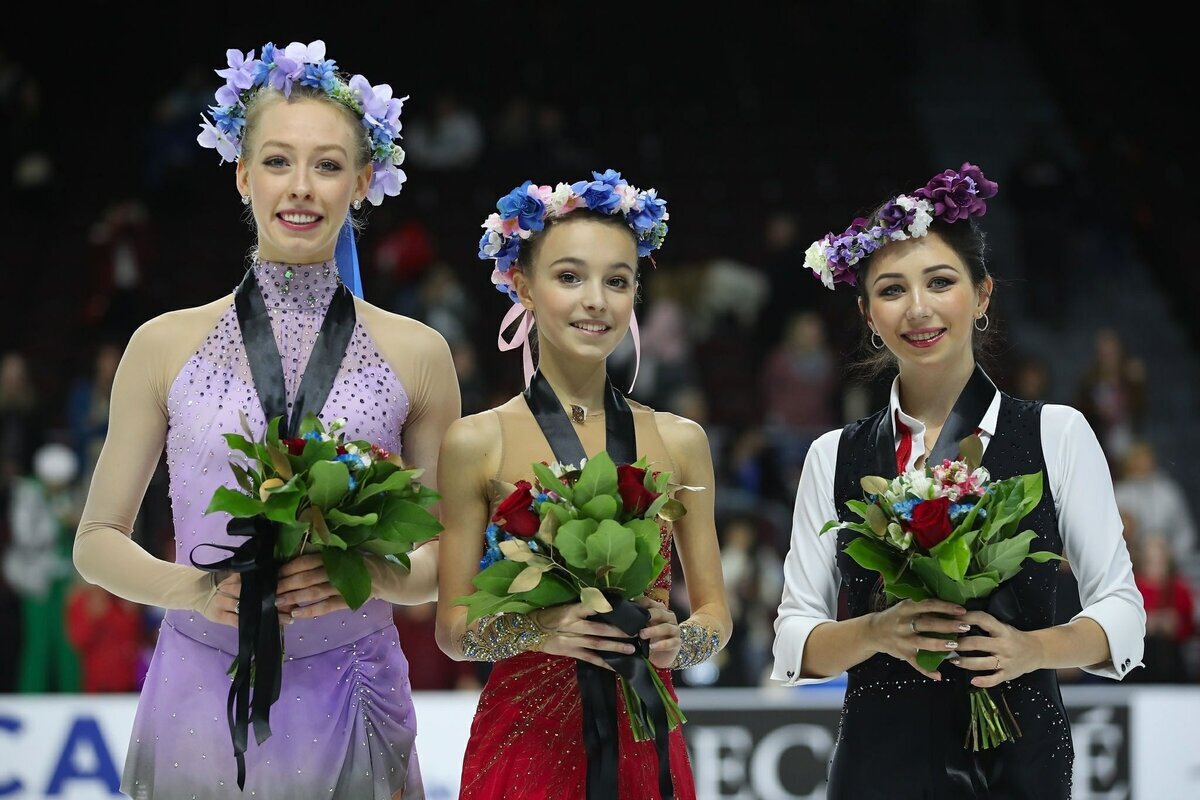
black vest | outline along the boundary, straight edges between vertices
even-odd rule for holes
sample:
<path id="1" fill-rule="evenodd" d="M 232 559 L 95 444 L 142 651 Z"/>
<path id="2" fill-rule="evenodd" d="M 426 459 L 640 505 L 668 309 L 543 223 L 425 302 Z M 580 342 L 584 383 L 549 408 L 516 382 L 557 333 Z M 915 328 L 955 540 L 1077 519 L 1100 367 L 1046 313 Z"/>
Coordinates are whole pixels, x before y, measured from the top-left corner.
<path id="1" fill-rule="evenodd" d="M 1070 732 L 1053 670 L 1031 672 L 992 690 L 997 698 L 1001 688 L 1022 730 L 1022 738 L 978 754 L 962 748 L 968 720 L 967 682 L 972 675 L 946 662 L 940 669 L 944 680 L 938 683 L 924 678 L 908 664 L 881 652 L 850 669 L 839 739 L 830 772 L 829 800 L 964 798 L 1069 798 L 1072 758 Z M 988 445 L 982 462 L 994 480 L 1041 471 L 1044 477 L 1042 500 L 1019 526 L 1037 532 L 1030 549 L 1062 552 L 1057 515 L 1040 443 L 1041 404 L 1017 400 L 1002 394 L 996 433 Z M 889 407 L 844 428 L 840 441 L 834 480 L 834 501 L 841 521 L 859 521 L 845 506 L 847 500 L 862 500 L 861 477 L 871 474 L 891 479 L 897 474 Z M 1018 614 L 1008 622 L 1025 631 L 1053 626 L 1058 564 L 1027 561 L 1008 585 L 1019 603 Z M 850 618 L 882 609 L 882 587 L 879 575 L 861 567 L 842 552 L 856 534 L 840 530 L 837 560 Z"/>

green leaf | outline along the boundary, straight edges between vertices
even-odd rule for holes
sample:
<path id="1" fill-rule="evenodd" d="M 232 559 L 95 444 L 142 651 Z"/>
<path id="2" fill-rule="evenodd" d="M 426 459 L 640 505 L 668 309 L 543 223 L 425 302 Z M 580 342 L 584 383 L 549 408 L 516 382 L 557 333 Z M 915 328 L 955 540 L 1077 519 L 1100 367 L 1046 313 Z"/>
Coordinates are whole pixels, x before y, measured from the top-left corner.
<path id="1" fill-rule="evenodd" d="M 656 517 L 666 504 L 666 503 L 672 499 L 667 493 L 663 492 L 652 502 L 643 515 L 646 518 L 652 519 Z"/>
<path id="2" fill-rule="evenodd" d="M 969 577 L 964 582 L 964 593 L 967 598 L 980 598 L 989 596 L 999 585 L 1002 579 L 998 573 L 992 571 Z"/>
<path id="3" fill-rule="evenodd" d="M 234 474 L 238 485 L 252 496 L 257 496 L 257 487 L 252 477 L 248 471 L 241 466 L 233 462 L 229 462 L 229 466 Z"/>
<path id="4" fill-rule="evenodd" d="M 846 546 L 845 553 L 862 567 L 868 570 L 880 573 L 886 582 L 894 581 L 899 572 L 901 558 L 899 553 L 873 539 L 864 536 L 856 538 Z"/>
<path id="5" fill-rule="evenodd" d="M 1034 531 L 1028 530 L 1011 538 L 995 541 L 981 548 L 976 555 L 977 562 L 982 570 L 997 572 L 1002 580 L 1007 580 L 1019 572 L 1022 562 L 1028 557 L 1030 542 L 1038 536 Z"/>
<path id="6" fill-rule="evenodd" d="M 561 525 L 556 536 L 555 547 L 563 557 L 570 565 L 580 569 L 586 568 L 588 561 L 588 550 L 585 542 L 597 529 L 600 524 L 593 520 L 571 520 Z"/>
<path id="7" fill-rule="evenodd" d="M 276 556 L 282 560 L 290 560 L 298 555 L 305 536 L 309 530 L 309 525 L 300 523 L 295 523 L 290 525 L 284 524 L 279 526 L 279 532 L 276 544 Z"/>
<path id="8" fill-rule="evenodd" d="M 961 537 L 948 538 L 931 549 L 931 555 L 937 559 L 940 567 L 947 576 L 956 581 L 962 581 L 965 575 L 970 562 L 971 552 L 967 542 Z"/>
<path id="9" fill-rule="evenodd" d="M 860 500 L 850 500 L 845 503 L 846 507 L 858 516 L 865 521 L 867 518 L 867 510 L 868 504 Z"/>
<path id="10" fill-rule="evenodd" d="M 1045 563 L 1052 560 L 1061 561 L 1067 561 L 1066 558 L 1058 554 L 1048 551 L 1038 551 L 1029 554 L 1029 558 L 1038 563 Z"/>
<path id="11" fill-rule="evenodd" d="M 297 435 L 302 438 L 311 432 L 324 433 L 325 429 L 324 426 L 313 412 L 310 411 L 305 414 L 300 423 Z"/>
<path id="12" fill-rule="evenodd" d="M 921 667 L 928 671 L 936 670 L 948 656 L 949 652 L 938 652 L 922 650 L 918 652 L 916 660 Z"/>
<path id="13" fill-rule="evenodd" d="M 579 591 L 564 578 L 555 572 L 547 572 L 542 575 L 542 580 L 535 589 L 520 594 L 517 598 L 535 607 L 544 608 L 577 601 L 579 597 Z"/>
<path id="14" fill-rule="evenodd" d="M 378 521 L 378 515 L 373 513 L 364 515 L 353 515 L 342 512 L 336 509 L 330 509 L 325 512 L 324 516 L 331 530 L 341 527 L 375 526 Z"/>
<path id="15" fill-rule="evenodd" d="M 832 529 L 839 529 L 843 526 L 840 520 L 834 519 L 825 523 L 817 535 L 823 534 Z"/>
<path id="16" fill-rule="evenodd" d="M 351 609 L 358 609 L 369 599 L 371 590 L 371 580 L 361 554 L 354 551 L 345 551 L 327 548 L 322 553 L 322 559 L 331 584 L 343 597 Z"/>
<path id="17" fill-rule="evenodd" d="M 615 572 L 624 572 L 633 562 L 636 557 L 635 533 L 614 520 L 604 520 L 599 525 L 597 530 L 585 540 L 587 556 L 585 568 L 598 571 L 606 567 Z"/>
<path id="18" fill-rule="evenodd" d="M 400 492 L 408 488 L 413 478 L 411 471 L 394 471 L 382 480 L 368 485 L 360 489 L 357 496 L 357 501 L 361 502 L 382 492 Z"/>
<path id="19" fill-rule="evenodd" d="M 884 590 L 885 594 L 897 600 L 909 599 L 918 602 L 930 598 L 931 594 L 920 582 L 904 579 L 889 583 L 885 582 Z"/>
<path id="20" fill-rule="evenodd" d="M 498 596 L 508 594 L 508 588 L 512 582 L 524 569 L 524 565 L 506 560 L 501 560 L 490 565 L 485 569 L 476 574 L 472 580 L 473 585 L 479 590 Z"/>
<path id="21" fill-rule="evenodd" d="M 574 495 L 572 501 L 575 505 L 582 507 L 595 497 L 602 495 L 613 495 L 614 499 L 617 492 L 617 475 L 616 468 L 611 458 L 606 451 L 602 451 L 588 460 L 573 488 Z"/>
<path id="22" fill-rule="evenodd" d="M 501 597 L 484 592 L 476 592 L 469 595 L 455 598 L 453 604 L 466 606 L 468 610 L 468 625 L 478 619 L 496 613 L 507 612 L 526 613 L 536 608 L 532 604 L 505 596 Z"/>
<path id="23" fill-rule="evenodd" d="M 337 506 L 344 498 L 349 490 L 349 472 L 345 464 L 341 462 L 322 461 L 313 464 L 309 471 L 310 488 L 309 495 L 311 502 L 323 509 L 331 509 Z"/>
<path id="24" fill-rule="evenodd" d="M 258 516 L 262 514 L 264 510 L 263 504 L 260 500 L 224 486 L 219 486 L 216 490 L 205 513 L 224 512 L 238 518 L 245 518 Z"/>
<path id="25" fill-rule="evenodd" d="M 368 539 L 358 544 L 358 548 L 380 555 L 400 555 L 407 554 L 411 547 L 411 545 L 405 542 L 396 542 L 375 538 L 377 539 Z"/>
<path id="26" fill-rule="evenodd" d="M 289 484 L 270 493 L 264 505 L 265 514 L 269 519 L 286 525 L 295 523 L 298 506 L 302 498 L 301 491 L 293 484 Z"/>
<path id="27" fill-rule="evenodd" d="M 442 531 L 443 527 L 439 520 L 424 508 L 410 501 L 389 495 L 382 505 L 374 528 L 376 537 L 395 542 L 416 543 L 430 539 Z"/>
<path id="28" fill-rule="evenodd" d="M 259 462 L 259 451 L 257 445 L 239 434 L 231 433 L 226 433 L 222 435 L 226 441 L 229 448 L 232 450 L 243 453 L 255 462 Z"/>
<path id="29" fill-rule="evenodd" d="M 326 442 L 308 439 L 299 458 L 304 469 L 310 469 L 315 464 L 322 461 L 334 461 L 337 456 L 336 445 L 333 441 Z"/>
<path id="30" fill-rule="evenodd" d="M 627 523 L 626 527 L 634 529 L 636 554 L 633 563 L 620 574 L 609 579 L 610 586 L 619 590 L 625 599 L 632 599 L 642 595 L 661 572 L 665 562 L 661 554 L 661 539 L 657 527 L 652 525 L 648 529 L 644 526 L 634 527 L 634 523 Z"/>
<path id="31" fill-rule="evenodd" d="M 578 508 L 583 516 L 597 521 L 610 520 L 615 519 L 619 506 L 618 501 L 609 494 L 601 494 L 592 498 Z M 576 497 L 580 496 L 577 492 Z"/>
<path id="32" fill-rule="evenodd" d="M 549 492 L 553 492 L 559 495 L 569 502 L 573 502 L 573 490 L 555 476 L 548 466 L 539 462 L 531 465 L 538 482 L 544 491 Z"/>
<path id="33" fill-rule="evenodd" d="M 910 563 L 911 568 L 936 598 L 955 603 L 964 603 L 967 597 L 964 584 L 950 578 L 943 573 L 936 558 L 925 556 L 914 556 Z"/>

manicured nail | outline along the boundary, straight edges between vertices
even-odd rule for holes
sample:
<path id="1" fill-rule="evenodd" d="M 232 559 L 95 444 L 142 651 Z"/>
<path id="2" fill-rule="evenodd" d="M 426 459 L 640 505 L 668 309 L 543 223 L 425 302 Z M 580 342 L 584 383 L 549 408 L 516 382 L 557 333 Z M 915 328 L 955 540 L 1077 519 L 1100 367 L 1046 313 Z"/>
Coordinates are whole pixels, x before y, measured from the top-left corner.
<path id="1" fill-rule="evenodd" d="M 947 649 L 956 649 L 958 646 L 958 642 L 954 641 L 948 641 L 944 644 Z"/>
<path id="2" fill-rule="evenodd" d="M 963 624 L 958 626 L 958 630 L 962 632 L 969 632 L 970 630 L 970 626 L 968 625 Z"/>

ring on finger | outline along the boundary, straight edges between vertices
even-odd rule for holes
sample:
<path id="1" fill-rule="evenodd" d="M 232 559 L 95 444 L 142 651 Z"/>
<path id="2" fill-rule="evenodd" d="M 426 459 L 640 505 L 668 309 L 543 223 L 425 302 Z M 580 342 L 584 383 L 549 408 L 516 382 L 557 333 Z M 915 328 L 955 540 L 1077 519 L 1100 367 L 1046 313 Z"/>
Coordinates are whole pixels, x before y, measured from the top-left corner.
<path id="1" fill-rule="evenodd" d="M 994 656 L 996 663 L 994 669 L 994 671 L 998 671 L 1001 669 L 999 656 L 998 655 L 994 655 Z"/>
<path id="2" fill-rule="evenodd" d="M 916 617 L 913 617 L 910 621 L 910 627 L 913 633 L 918 634 L 919 632 L 916 626 Z"/>

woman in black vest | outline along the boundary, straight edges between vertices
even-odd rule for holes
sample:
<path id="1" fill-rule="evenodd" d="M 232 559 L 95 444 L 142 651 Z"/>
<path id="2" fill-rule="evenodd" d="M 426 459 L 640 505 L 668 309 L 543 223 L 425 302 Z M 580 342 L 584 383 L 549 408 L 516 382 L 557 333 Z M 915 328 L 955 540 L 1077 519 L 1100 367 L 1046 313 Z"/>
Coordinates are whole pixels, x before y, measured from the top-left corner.
<path id="1" fill-rule="evenodd" d="M 854 286 L 873 349 L 899 366 L 887 408 L 818 439 L 808 453 L 799 486 L 783 596 L 776 627 L 774 678 L 790 685 L 821 681 L 848 671 L 848 687 L 829 779 L 829 799 L 1069 798 L 1073 755 L 1070 729 L 1056 680 L 1056 668 L 1075 667 L 1118 680 L 1141 663 L 1145 622 L 1103 452 L 1081 413 L 1069 407 L 1021 401 L 999 392 L 974 359 L 994 286 L 984 261 L 984 239 L 976 224 L 997 188 L 978 168 L 965 163 L 960 170 L 946 170 L 914 193 L 896 196 L 840 235 L 829 234 L 809 248 L 805 263 L 831 290 L 838 282 Z M 1021 524 L 1039 533 L 1030 548 L 1063 553 L 1078 579 L 1082 611 L 1066 624 L 1054 626 L 1056 563 L 1030 563 L 998 593 L 1011 602 L 972 612 L 944 601 L 883 603 L 879 576 L 860 567 L 842 552 L 853 533 L 817 535 L 827 519 L 847 519 L 846 501 L 863 497 L 858 481 L 865 475 L 893 476 L 926 462 L 958 457 L 958 442 L 975 432 L 985 445 L 983 464 L 995 480 L 1042 470 L 1046 478 L 1043 500 Z M 976 752 L 964 748 L 971 687 L 999 687 L 1023 735 L 992 749 Z M 954 654 L 934 673 L 915 663 L 919 650 L 949 649 Z M 836 620 L 840 589 L 846 591 L 848 618 Z M 936 635 L 953 633 L 961 637 L 954 643 Z"/>

